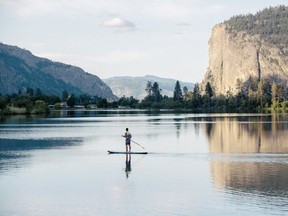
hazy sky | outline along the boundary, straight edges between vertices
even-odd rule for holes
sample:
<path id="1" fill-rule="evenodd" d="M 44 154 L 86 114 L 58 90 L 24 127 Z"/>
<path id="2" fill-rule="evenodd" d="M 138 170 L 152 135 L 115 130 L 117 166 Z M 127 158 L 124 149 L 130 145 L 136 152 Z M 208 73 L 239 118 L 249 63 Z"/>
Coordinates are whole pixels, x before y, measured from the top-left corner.
<path id="1" fill-rule="evenodd" d="M 203 78 L 208 65 L 208 42 L 213 26 L 224 21 L 235 15 L 251 13 L 255 13 L 267 7 L 288 4 L 288 0 L 147 0 L 0 0 L 0 42 L 18 46 L 29 50 L 35 55 L 48 58 L 54 61 L 58 61 L 69 64 L 79 66 L 87 72 L 94 74 L 102 78 L 106 78 L 114 76 L 142 76 L 148 74 L 191 82 L 200 82 Z"/>

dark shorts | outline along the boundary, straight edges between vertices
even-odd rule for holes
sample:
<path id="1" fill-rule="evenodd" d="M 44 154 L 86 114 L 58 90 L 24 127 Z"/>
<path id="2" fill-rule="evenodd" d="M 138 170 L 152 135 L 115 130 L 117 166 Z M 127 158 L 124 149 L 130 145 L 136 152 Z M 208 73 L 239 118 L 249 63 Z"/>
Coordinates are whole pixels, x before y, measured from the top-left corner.
<path id="1" fill-rule="evenodd" d="M 126 145 L 130 145 L 131 141 L 130 139 L 126 139 L 125 143 Z"/>

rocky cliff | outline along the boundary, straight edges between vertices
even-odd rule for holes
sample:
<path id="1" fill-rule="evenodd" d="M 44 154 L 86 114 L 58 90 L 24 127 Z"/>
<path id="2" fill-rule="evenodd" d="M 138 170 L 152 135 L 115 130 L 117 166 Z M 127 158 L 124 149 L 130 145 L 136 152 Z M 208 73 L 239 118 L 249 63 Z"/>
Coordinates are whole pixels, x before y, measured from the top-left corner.
<path id="1" fill-rule="evenodd" d="M 203 81 L 201 84 L 202 91 L 209 81 L 215 93 L 226 95 L 228 91 L 235 95 L 239 90 L 242 84 L 252 77 L 255 77 L 259 80 L 266 78 L 275 80 L 286 83 L 288 79 L 288 51 L 287 46 L 288 42 L 287 38 L 288 26 L 288 8 L 283 6 L 266 9 L 254 15 L 240 16 L 234 17 L 224 23 L 216 25 L 213 29 L 211 37 L 209 41 L 209 65 Z"/>
<path id="2" fill-rule="evenodd" d="M 90 74 L 86 72 L 81 68 L 57 62 L 54 62 L 47 59 L 34 56 L 31 52 L 15 46 L 11 46 L 0 43 L 0 94 L 6 95 L 7 94 L 11 94 L 25 91 L 27 87 L 31 88 L 35 90 L 38 88 L 44 93 L 49 94 L 54 94 L 62 97 L 62 93 L 65 89 L 70 94 L 87 94 L 93 96 L 97 96 L 113 100 L 118 98 L 112 93 L 112 91 L 100 78 L 95 75 Z"/>

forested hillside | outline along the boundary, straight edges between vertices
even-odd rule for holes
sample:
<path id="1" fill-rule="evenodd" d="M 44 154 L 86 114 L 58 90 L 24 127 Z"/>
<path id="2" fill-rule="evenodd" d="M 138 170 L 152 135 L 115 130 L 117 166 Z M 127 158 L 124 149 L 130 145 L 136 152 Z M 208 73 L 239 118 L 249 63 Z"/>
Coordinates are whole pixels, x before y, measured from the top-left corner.
<path id="1" fill-rule="evenodd" d="M 68 93 L 78 95 L 85 94 L 114 100 L 118 98 L 113 94 L 111 89 L 97 76 L 86 72 L 81 68 L 53 61 L 35 56 L 29 51 L 15 46 L 11 46 L 0 43 L 0 94 L 4 95 L 23 92 L 28 88 L 35 90 L 40 89 L 44 94 L 61 96 L 63 91 L 67 91 Z"/>
<path id="2" fill-rule="evenodd" d="M 253 35 L 259 35 L 264 41 L 277 46 L 280 48 L 285 48 L 288 44 L 288 36 L 287 38 L 288 30 L 288 6 L 279 6 L 277 7 L 273 7 L 267 8 L 259 12 L 254 15 L 250 14 L 246 15 L 241 15 L 235 16 L 228 20 L 223 23 L 227 25 L 227 29 L 231 32 L 237 32 L 244 31 L 248 34 Z"/>

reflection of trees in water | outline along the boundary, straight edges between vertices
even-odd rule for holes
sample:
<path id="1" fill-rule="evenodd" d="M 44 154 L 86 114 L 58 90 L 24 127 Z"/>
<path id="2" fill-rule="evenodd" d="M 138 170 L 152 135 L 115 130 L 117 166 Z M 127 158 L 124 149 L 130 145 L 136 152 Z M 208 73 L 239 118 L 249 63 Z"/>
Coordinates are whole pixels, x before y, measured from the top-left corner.
<path id="1" fill-rule="evenodd" d="M 288 198 L 288 186 L 287 182 L 288 176 L 288 165 L 284 163 L 276 162 L 250 162 L 216 161 L 211 161 L 211 172 L 214 184 L 218 188 L 228 189 L 234 191 L 238 191 L 250 193 L 259 193 L 268 196 L 282 196 Z"/>
<path id="2" fill-rule="evenodd" d="M 6 170 L 13 168 L 17 168 L 21 167 L 25 165 L 28 159 L 30 159 L 32 150 L 33 151 L 48 149 L 51 149 L 69 147 L 77 145 L 82 141 L 81 139 L 65 140 L 58 139 L 52 140 L 54 139 L 44 140 L 27 140 L 5 139 L 0 139 L 0 173 Z"/>
<path id="3" fill-rule="evenodd" d="M 0 118 L 0 122 L 4 124 L 15 124 L 19 123 L 18 124 L 30 122 L 34 122 L 38 120 L 37 119 L 42 117 L 46 117 L 46 115 L 42 115 L 42 114 L 40 115 L 13 115 L 1 116 Z"/>
<path id="4" fill-rule="evenodd" d="M 181 123 L 182 125 L 182 119 L 175 118 L 174 120 L 174 124 L 176 128 L 176 135 L 178 139 L 180 135 Z"/>
<path id="5" fill-rule="evenodd" d="M 271 115 L 273 116 L 257 116 L 242 118 L 240 122 L 238 118 L 231 118 L 227 117 L 220 120 L 214 120 L 214 122 L 204 124 L 204 128 L 209 142 L 210 152 L 223 152 L 227 153 L 232 152 L 239 152 L 237 153 L 246 152 L 255 153 L 259 152 L 272 153 L 288 153 L 288 142 L 285 141 L 288 139 L 288 133 L 286 133 L 288 129 L 287 119 L 284 114 L 282 117 Z"/>
<path id="6" fill-rule="evenodd" d="M 229 154 L 221 155 L 220 160 L 215 160 L 211 161 L 210 165 L 213 182 L 216 187 L 239 195 L 239 192 L 249 193 L 258 196 L 258 201 L 269 203 L 271 197 L 281 197 L 287 200 L 288 196 L 288 186 L 287 182 L 288 176 L 288 165 L 286 162 L 288 157 L 279 153 L 288 153 L 288 142 L 286 142 L 288 137 L 287 130 L 287 116 L 275 116 L 267 116 L 247 117 L 239 119 L 224 118 L 220 121 L 215 121 L 211 130 L 211 125 L 203 124 L 209 143 L 210 152 L 217 153 L 278 153 L 272 155 L 262 154 L 251 155 L 251 154 L 242 155 Z"/>
<path id="7" fill-rule="evenodd" d="M 154 113 L 149 110 L 128 109 L 78 109 L 73 109 L 54 110 L 50 113 L 50 117 L 113 117 L 121 116 L 142 115 L 144 114 L 148 116 L 152 115 L 153 117 Z M 155 115 L 159 115 L 159 112 L 156 112 Z"/>
<path id="8" fill-rule="evenodd" d="M 206 133 L 209 139 L 211 137 L 213 128 L 213 124 L 211 123 L 206 123 Z"/>

